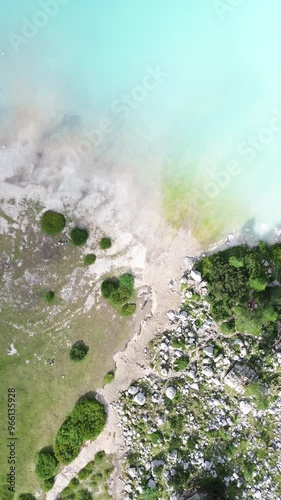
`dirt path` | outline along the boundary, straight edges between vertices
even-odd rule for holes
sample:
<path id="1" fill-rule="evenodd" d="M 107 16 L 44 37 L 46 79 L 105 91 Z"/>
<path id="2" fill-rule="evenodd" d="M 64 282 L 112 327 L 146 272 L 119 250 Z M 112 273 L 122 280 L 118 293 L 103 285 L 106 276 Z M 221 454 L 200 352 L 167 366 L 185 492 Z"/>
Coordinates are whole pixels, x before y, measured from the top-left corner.
<path id="1" fill-rule="evenodd" d="M 168 319 L 166 314 L 169 309 L 175 309 L 179 307 L 181 298 L 180 289 L 180 279 L 184 270 L 184 257 L 199 254 L 199 247 L 190 234 L 181 229 L 177 234 L 170 233 L 164 226 L 157 236 L 155 246 L 148 252 L 146 266 L 143 273 L 143 284 L 151 286 L 153 297 L 150 318 L 143 321 L 141 327 L 136 325 L 136 333 L 128 343 L 125 350 L 117 353 L 114 357 L 116 365 L 115 379 L 112 383 L 97 391 L 107 406 L 108 414 L 107 423 L 103 431 L 96 440 L 85 445 L 76 459 L 62 470 L 56 478 L 54 486 L 46 495 L 47 500 L 55 500 L 63 489 L 67 486 L 69 482 L 77 473 L 82 468 L 92 459 L 97 451 L 103 450 L 108 454 L 114 454 L 115 469 L 112 479 L 111 493 L 114 500 L 121 500 L 123 483 L 121 478 L 122 460 L 125 450 L 124 442 L 115 403 L 118 398 L 118 392 L 127 389 L 131 382 L 148 374 L 152 371 L 148 365 L 144 351 L 149 341 L 168 326 Z"/>

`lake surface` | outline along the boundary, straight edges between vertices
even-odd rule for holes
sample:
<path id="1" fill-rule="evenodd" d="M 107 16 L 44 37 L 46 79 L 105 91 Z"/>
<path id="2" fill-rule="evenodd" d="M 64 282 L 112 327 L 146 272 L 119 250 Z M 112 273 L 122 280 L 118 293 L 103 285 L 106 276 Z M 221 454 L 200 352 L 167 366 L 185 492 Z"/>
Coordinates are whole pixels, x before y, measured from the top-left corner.
<path id="1" fill-rule="evenodd" d="M 215 238 L 222 232 L 242 225 L 251 218 L 255 218 L 257 230 L 262 232 L 281 222 L 281 70 L 280 1 L 228 0 L 223 1 L 203 0 L 140 0 L 13 0 L 1 6 L 0 31 L 1 111 L 3 142 L 14 151 L 21 136 L 21 128 L 30 127 L 29 139 L 51 156 L 59 149 L 65 153 L 65 164 L 79 176 L 92 177 L 96 169 L 111 172 L 131 171 L 149 193 L 155 191 L 160 198 L 165 216 L 172 224 L 192 223 L 197 231 L 204 230 Z M 13 174 L 6 160 L 0 164 L 2 179 Z M 7 157 L 16 170 L 19 166 L 19 157 L 14 154 Z"/>

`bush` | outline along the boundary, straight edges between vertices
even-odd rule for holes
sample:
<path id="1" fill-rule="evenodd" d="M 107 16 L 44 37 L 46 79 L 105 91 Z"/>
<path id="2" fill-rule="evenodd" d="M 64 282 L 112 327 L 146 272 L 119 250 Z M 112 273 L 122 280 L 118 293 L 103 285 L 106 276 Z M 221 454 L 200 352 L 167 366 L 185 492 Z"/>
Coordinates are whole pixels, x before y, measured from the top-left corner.
<path id="1" fill-rule="evenodd" d="M 91 479 L 91 483 L 93 486 L 97 486 L 100 481 L 101 481 L 103 477 L 102 473 L 98 472 L 97 473 L 93 475 Z"/>
<path id="2" fill-rule="evenodd" d="M 75 497 L 76 500 L 92 500 L 93 498 L 92 493 L 87 489 L 83 489 L 79 491 L 78 491 Z"/>
<path id="3" fill-rule="evenodd" d="M 97 453 L 96 452 L 95 458 L 94 460 L 96 464 L 100 464 L 102 462 L 106 455 L 105 451 L 102 450 Z"/>
<path id="4" fill-rule="evenodd" d="M 230 335 L 234 333 L 235 333 L 235 322 L 234 320 L 230 320 L 226 322 L 225 322 L 220 325 L 221 332 L 226 335 Z"/>
<path id="5" fill-rule="evenodd" d="M 103 297 L 107 299 L 113 296 L 114 293 L 118 290 L 119 286 L 119 280 L 116 278 L 108 278 L 102 282 L 101 289 Z"/>
<path id="6" fill-rule="evenodd" d="M 100 241 L 99 246 L 100 244 L 100 248 L 104 250 L 109 249 L 112 245 L 112 243 L 111 238 L 107 237 L 103 237 Z"/>
<path id="7" fill-rule="evenodd" d="M 113 371 L 108 372 L 104 377 L 103 382 L 104 385 L 111 383 L 114 379 L 115 375 Z"/>
<path id="8" fill-rule="evenodd" d="M 57 458 L 63 463 L 69 463 L 77 456 L 82 446 L 84 441 L 96 438 L 102 430 L 106 421 L 106 412 L 104 406 L 98 401 L 92 397 L 85 397 L 77 402 L 73 409 L 61 426 L 57 434 L 55 444 L 55 453 Z"/>
<path id="9" fill-rule="evenodd" d="M 91 265 L 95 263 L 96 259 L 96 255 L 94 254 L 87 254 L 84 258 L 84 264 L 87 265 Z"/>
<path id="10" fill-rule="evenodd" d="M 95 464 L 94 461 L 92 461 L 88 463 L 84 468 L 80 470 L 78 474 L 78 478 L 81 480 L 85 480 L 86 479 L 92 474 L 93 470 Z"/>
<path id="11" fill-rule="evenodd" d="M 50 304 L 53 300 L 55 296 L 55 293 L 54 292 L 50 290 L 51 291 L 46 292 L 44 296 L 45 301 Z"/>
<path id="12" fill-rule="evenodd" d="M 61 214 L 51 210 L 46 210 L 41 217 L 41 229 L 46 233 L 50 235 L 56 234 L 61 232 L 64 229 L 65 225 L 65 217 Z"/>
<path id="13" fill-rule="evenodd" d="M 102 282 L 101 289 L 103 297 L 110 301 L 114 305 L 121 305 L 127 302 L 132 296 L 134 292 L 134 279 L 132 275 L 128 273 L 122 275 L 118 278 L 114 277 L 108 278 Z M 121 311 L 122 314 L 122 308 Z"/>
<path id="14" fill-rule="evenodd" d="M 84 359 L 87 354 L 89 350 L 89 347 L 82 341 L 77 341 L 77 342 L 73 344 L 70 350 L 69 355 L 70 359 L 73 361 L 80 361 Z"/>
<path id="15" fill-rule="evenodd" d="M 58 463 L 57 459 L 52 451 L 45 449 L 43 449 L 37 454 L 36 459 L 35 471 L 39 478 L 45 480 L 45 479 L 49 479 L 55 475 L 55 471 L 57 467 Z"/>
<path id="16" fill-rule="evenodd" d="M 23 493 L 19 495 L 18 500 L 36 500 L 35 496 L 29 493 Z"/>
<path id="17" fill-rule="evenodd" d="M 81 246 L 85 244 L 89 236 L 88 230 L 77 227 L 76 227 L 71 230 L 70 235 L 72 242 L 77 246 Z"/>
<path id="18" fill-rule="evenodd" d="M 123 316 L 130 316 L 134 314 L 136 310 L 136 304 L 134 303 L 127 303 L 122 306 L 122 310 L 121 311 Z"/>
<path id="19" fill-rule="evenodd" d="M 51 478 L 44 480 L 42 487 L 43 491 L 47 492 L 47 491 L 51 490 L 54 484 L 55 479 L 56 478 L 52 477 Z"/>

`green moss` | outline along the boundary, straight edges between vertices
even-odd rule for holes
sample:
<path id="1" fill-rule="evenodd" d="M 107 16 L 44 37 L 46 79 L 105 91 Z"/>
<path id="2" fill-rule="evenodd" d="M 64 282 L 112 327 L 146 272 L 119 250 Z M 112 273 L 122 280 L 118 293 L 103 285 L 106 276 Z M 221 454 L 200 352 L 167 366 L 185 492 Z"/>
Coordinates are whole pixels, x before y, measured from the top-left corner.
<path id="1" fill-rule="evenodd" d="M 178 358 L 177 359 L 174 363 L 173 367 L 175 371 L 179 371 L 183 370 L 188 366 L 189 362 L 189 358 L 186 356 L 182 356 Z"/>

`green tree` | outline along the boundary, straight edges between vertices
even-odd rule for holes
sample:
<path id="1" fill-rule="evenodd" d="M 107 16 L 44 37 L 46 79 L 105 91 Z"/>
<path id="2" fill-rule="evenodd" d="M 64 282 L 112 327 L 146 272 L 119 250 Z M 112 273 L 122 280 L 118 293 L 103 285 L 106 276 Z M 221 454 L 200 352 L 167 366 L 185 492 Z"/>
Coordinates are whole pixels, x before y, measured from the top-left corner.
<path id="1" fill-rule="evenodd" d="M 46 210 L 41 217 L 41 229 L 46 233 L 50 235 L 56 234 L 61 232 L 64 229 L 65 225 L 65 217 L 61 214 L 57 212 L 50 210 Z"/>
<path id="2" fill-rule="evenodd" d="M 112 243 L 111 238 L 107 237 L 103 237 L 103 239 L 102 237 L 99 244 L 101 249 L 105 250 L 110 248 L 112 245 Z"/>
<path id="3" fill-rule="evenodd" d="M 84 264 L 87 265 L 91 265 L 95 263 L 96 259 L 96 255 L 92 253 L 91 254 L 87 254 L 84 258 Z"/>
<path id="4" fill-rule="evenodd" d="M 53 452 L 48 449 L 45 448 L 38 452 L 36 456 L 35 467 L 35 471 L 39 478 L 44 480 L 53 477 L 55 473 L 58 463 L 58 462 Z"/>
<path id="5" fill-rule="evenodd" d="M 76 341 L 72 346 L 69 352 L 69 356 L 72 361 L 82 361 L 85 357 L 87 354 L 89 350 L 89 347 L 82 341 Z"/>
<path id="6" fill-rule="evenodd" d="M 85 244 L 89 236 L 89 234 L 87 230 L 79 227 L 76 227 L 71 230 L 70 235 L 72 242 L 77 246 L 81 246 Z"/>
<path id="7" fill-rule="evenodd" d="M 55 444 L 55 453 L 57 458 L 63 463 L 68 463 L 74 459 L 78 454 L 84 441 L 91 439 L 91 440 L 95 439 L 102 430 L 106 421 L 106 412 L 103 405 L 93 397 L 85 397 L 77 402 L 73 409 L 61 426 L 57 434 Z"/>
<path id="8" fill-rule="evenodd" d="M 55 293 L 54 292 L 50 290 L 51 291 L 46 292 L 44 296 L 45 301 L 50 304 L 51 303 L 53 302 L 55 295 Z"/>

